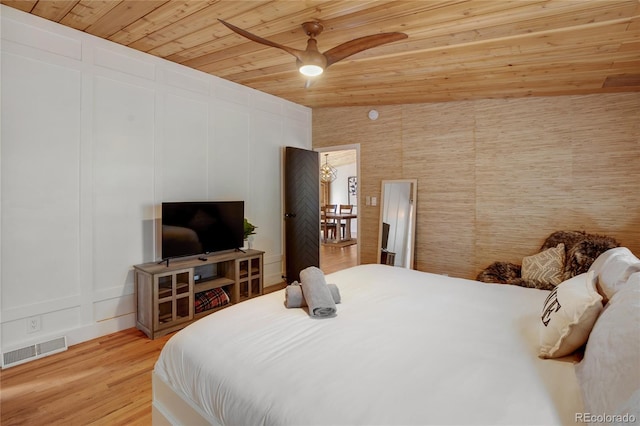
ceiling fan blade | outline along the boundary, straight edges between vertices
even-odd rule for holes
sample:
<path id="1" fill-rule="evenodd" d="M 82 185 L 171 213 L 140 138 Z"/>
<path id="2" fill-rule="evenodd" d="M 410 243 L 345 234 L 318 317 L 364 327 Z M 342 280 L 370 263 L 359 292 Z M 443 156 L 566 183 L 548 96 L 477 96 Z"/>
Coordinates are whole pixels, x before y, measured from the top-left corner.
<path id="1" fill-rule="evenodd" d="M 301 55 L 304 51 L 288 47 L 255 35 L 222 20 L 218 19 L 223 25 L 240 35 L 248 39 L 258 43 L 283 50 L 300 60 L 301 59 Z"/>
<path id="2" fill-rule="evenodd" d="M 327 66 L 337 62 L 347 57 L 365 50 L 384 44 L 404 39 L 408 37 L 406 33 L 390 32 L 361 37 L 339 45 L 323 53 L 327 59 Z"/>

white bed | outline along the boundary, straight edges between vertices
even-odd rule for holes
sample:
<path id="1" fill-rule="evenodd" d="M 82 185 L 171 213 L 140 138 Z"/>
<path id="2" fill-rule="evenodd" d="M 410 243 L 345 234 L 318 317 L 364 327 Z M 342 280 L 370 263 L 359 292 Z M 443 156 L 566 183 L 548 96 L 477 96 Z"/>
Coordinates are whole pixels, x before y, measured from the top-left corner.
<path id="1" fill-rule="evenodd" d="M 292 425 L 315 424 L 327 425 L 524 424 L 574 424 L 578 413 L 584 412 L 574 366 L 575 358 L 545 359 L 538 358 L 540 311 L 549 292 L 506 285 L 488 284 L 380 265 L 362 265 L 329 275 L 326 282 L 338 284 L 342 297 L 336 318 L 312 319 L 305 309 L 285 309 L 284 290 L 236 305 L 204 318 L 174 335 L 163 350 L 154 370 L 154 423 L 246 425 Z"/>

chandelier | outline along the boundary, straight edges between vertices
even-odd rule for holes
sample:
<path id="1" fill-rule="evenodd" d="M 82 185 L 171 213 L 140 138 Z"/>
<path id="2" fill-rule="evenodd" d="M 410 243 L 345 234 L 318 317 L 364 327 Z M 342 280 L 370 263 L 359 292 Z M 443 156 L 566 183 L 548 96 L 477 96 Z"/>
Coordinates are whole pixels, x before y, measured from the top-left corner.
<path id="1" fill-rule="evenodd" d="M 320 178 L 322 182 L 334 182 L 337 177 L 337 169 L 332 166 L 328 163 L 328 155 L 330 154 L 325 154 L 325 163 L 320 168 Z"/>

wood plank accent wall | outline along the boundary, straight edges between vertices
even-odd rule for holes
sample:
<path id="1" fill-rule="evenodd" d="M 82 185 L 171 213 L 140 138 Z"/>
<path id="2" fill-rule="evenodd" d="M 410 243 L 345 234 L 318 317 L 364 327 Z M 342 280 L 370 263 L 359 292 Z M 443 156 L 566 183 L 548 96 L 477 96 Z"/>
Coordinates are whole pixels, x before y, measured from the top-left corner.
<path id="1" fill-rule="evenodd" d="M 361 201 L 360 216 L 362 233 L 359 237 L 362 264 L 376 262 L 377 232 L 366 231 L 378 229 L 379 207 L 365 206 L 364 196 L 380 196 L 381 179 L 418 178 L 416 269 L 473 279 L 480 270 L 497 260 L 521 263 L 522 257 L 537 252 L 546 237 L 555 230 L 582 230 L 592 233 L 611 235 L 640 257 L 640 93 L 621 93 L 614 94 L 518 99 L 500 99 L 375 107 L 381 113 L 377 121 L 369 121 L 366 113 L 374 107 L 319 108 L 313 110 L 313 148 L 358 143 L 361 148 Z"/>

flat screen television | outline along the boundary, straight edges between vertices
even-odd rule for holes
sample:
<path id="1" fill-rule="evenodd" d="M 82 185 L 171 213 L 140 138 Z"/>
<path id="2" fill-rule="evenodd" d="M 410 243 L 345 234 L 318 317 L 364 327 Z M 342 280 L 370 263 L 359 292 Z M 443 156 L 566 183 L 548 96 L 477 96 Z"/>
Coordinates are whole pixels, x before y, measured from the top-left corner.
<path id="1" fill-rule="evenodd" d="M 204 202 L 168 202 L 162 203 L 162 258 L 166 259 L 236 249 L 243 246 L 244 236 L 244 201 L 206 201 Z"/>

